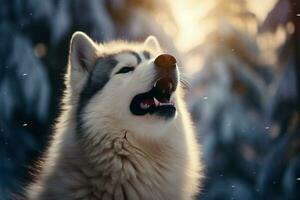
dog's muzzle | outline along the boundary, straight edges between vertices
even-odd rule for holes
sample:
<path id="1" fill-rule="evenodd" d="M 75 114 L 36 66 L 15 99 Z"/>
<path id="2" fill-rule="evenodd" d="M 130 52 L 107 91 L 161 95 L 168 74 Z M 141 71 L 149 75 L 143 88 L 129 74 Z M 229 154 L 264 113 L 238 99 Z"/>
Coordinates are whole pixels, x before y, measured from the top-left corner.
<path id="1" fill-rule="evenodd" d="M 176 90 L 178 83 L 178 74 L 177 69 L 176 60 L 173 56 L 166 54 L 162 54 L 156 58 L 154 62 L 155 66 L 156 75 L 153 84 L 153 86 L 150 91 L 140 94 L 136 95 L 133 99 L 130 105 L 130 109 L 133 114 L 136 115 L 155 114 L 166 118 L 170 118 L 174 116 L 176 112 L 175 102 L 171 99 L 172 93 Z"/>

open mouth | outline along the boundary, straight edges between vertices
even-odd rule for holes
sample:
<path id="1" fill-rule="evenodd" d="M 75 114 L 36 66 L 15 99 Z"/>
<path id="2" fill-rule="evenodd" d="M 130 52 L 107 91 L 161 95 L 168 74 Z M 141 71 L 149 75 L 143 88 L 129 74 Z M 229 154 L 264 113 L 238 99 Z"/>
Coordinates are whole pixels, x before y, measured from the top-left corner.
<path id="1" fill-rule="evenodd" d="M 176 112 L 176 108 L 174 104 L 174 102 L 171 98 L 172 93 L 176 90 L 176 86 L 174 82 L 173 82 L 171 78 L 165 77 L 166 78 L 162 78 L 155 82 L 151 90 L 147 92 L 136 95 L 133 99 L 130 105 L 130 109 L 133 114 L 136 115 L 155 114 L 166 118 L 170 118 L 174 116 Z"/>

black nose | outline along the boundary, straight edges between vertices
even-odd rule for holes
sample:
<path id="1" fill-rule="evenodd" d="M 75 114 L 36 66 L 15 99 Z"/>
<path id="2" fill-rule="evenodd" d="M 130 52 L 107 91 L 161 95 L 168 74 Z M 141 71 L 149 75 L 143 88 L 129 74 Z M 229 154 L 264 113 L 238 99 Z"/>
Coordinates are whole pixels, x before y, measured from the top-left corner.
<path id="1" fill-rule="evenodd" d="M 166 54 L 162 54 L 157 57 L 154 61 L 156 71 L 155 86 L 161 90 L 163 90 L 171 92 L 175 90 L 177 86 L 178 82 L 178 76 L 176 68 L 176 59 L 172 55 Z"/>
<path id="2" fill-rule="evenodd" d="M 161 54 L 163 55 L 160 55 L 155 59 L 154 64 L 155 64 L 157 68 L 167 70 L 174 70 L 176 67 L 176 61 L 175 57 L 171 56 L 173 55 L 165 54 Z"/>

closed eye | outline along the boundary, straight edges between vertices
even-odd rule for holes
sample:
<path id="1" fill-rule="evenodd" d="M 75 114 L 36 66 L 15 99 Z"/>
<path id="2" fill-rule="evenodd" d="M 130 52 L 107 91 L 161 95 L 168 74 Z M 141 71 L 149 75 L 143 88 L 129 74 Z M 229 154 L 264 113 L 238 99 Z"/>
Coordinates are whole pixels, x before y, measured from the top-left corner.
<path id="1" fill-rule="evenodd" d="M 134 67 L 124 67 L 120 69 L 116 74 L 127 73 L 131 71 L 134 71 Z"/>

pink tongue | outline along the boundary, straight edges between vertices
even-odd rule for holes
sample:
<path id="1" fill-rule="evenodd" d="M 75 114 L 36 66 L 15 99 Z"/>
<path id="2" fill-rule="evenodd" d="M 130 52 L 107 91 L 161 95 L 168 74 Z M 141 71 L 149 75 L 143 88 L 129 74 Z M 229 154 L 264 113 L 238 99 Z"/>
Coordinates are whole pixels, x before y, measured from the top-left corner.
<path id="1" fill-rule="evenodd" d="M 153 98 L 151 99 L 146 99 L 142 100 L 142 103 L 145 104 L 150 105 L 154 105 L 155 103 Z"/>

